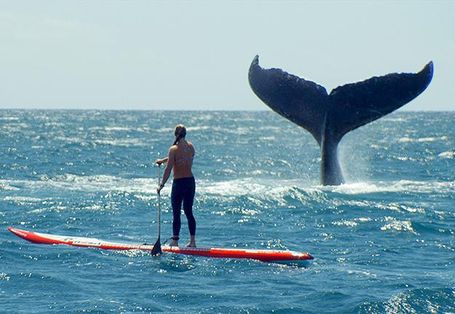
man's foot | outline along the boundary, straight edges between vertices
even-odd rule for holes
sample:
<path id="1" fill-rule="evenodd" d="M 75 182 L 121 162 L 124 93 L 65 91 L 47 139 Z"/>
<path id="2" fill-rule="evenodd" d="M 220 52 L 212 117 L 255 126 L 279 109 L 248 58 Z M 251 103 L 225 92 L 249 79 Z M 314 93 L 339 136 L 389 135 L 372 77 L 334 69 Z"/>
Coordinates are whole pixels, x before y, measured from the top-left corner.
<path id="1" fill-rule="evenodd" d="M 195 249 L 196 245 L 195 236 L 190 236 L 190 240 L 187 245 L 187 247 L 194 247 Z"/>
<path id="2" fill-rule="evenodd" d="M 178 247 L 178 240 L 172 240 L 170 244 L 168 245 L 172 247 L 173 246 Z"/>
<path id="3" fill-rule="evenodd" d="M 191 241 L 187 244 L 187 247 L 191 247 L 196 248 L 196 243 Z"/>

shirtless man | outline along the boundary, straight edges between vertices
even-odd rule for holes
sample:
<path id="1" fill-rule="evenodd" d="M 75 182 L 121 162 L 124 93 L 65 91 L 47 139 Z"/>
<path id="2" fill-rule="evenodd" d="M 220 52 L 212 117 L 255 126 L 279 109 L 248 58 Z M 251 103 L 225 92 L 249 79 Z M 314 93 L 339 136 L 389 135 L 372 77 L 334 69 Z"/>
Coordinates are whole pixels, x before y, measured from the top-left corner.
<path id="1" fill-rule="evenodd" d="M 187 247 L 196 247 L 195 235 L 196 231 L 196 222 L 192 212 L 192 208 L 195 194 L 195 180 L 192 171 L 192 166 L 195 150 L 191 142 L 186 141 L 186 128 L 180 124 L 175 127 L 175 141 L 169 150 L 168 157 L 162 158 L 155 161 L 158 165 L 167 162 L 167 165 L 164 171 L 162 182 L 157 190 L 158 194 L 162 190 L 170 175 L 173 168 L 173 180 L 171 196 L 171 202 L 173 210 L 173 234 L 170 246 L 178 246 L 179 234 L 181 226 L 181 219 L 180 221 L 182 202 L 185 215 L 187 217 L 190 236 L 190 240 Z"/>

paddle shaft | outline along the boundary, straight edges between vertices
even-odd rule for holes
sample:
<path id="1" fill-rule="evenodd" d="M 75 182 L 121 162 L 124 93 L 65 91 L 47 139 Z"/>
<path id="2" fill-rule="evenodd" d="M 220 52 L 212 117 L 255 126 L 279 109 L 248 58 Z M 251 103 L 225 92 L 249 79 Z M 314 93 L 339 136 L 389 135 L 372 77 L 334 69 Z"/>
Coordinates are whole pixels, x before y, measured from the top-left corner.
<path id="1" fill-rule="evenodd" d="M 162 253 L 161 246 L 160 237 L 161 225 L 160 227 L 161 215 L 160 192 L 158 192 L 158 208 L 157 212 L 158 226 L 158 235 L 157 240 L 152 249 L 151 254 L 154 256 L 158 256 Z M 160 187 L 161 173 L 161 169 L 159 164 L 158 166 L 158 188 Z"/>
<path id="2" fill-rule="evenodd" d="M 158 210 L 157 214 L 158 224 L 158 238 L 160 238 L 161 226 L 161 197 L 159 192 L 158 195 Z M 161 175 L 161 165 L 158 165 L 158 188 L 160 187 Z"/>

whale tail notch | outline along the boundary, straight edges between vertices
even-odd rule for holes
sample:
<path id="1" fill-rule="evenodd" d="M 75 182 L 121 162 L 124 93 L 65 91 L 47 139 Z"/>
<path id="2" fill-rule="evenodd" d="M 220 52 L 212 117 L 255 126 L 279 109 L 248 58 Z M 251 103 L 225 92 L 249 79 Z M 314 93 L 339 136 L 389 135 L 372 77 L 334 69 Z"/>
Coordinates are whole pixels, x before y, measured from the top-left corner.
<path id="1" fill-rule="evenodd" d="M 252 62 L 249 71 L 249 83 L 254 93 L 267 105 L 274 111 L 310 132 L 321 147 L 321 177 L 323 185 L 336 185 L 344 182 L 337 158 L 337 147 L 339 142 L 346 133 L 375 120 L 401 107 L 415 98 L 425 90 L 430 83 L 433 75 L 433 63 L 429 62 L 419 73 L 394 73 L 378 77 L 373 77 L 364 81 L 344 85 L 336 88 L 328 94 L 325 88 L 313 82 L 285 72 L 280 69 L 262 69 L 259 64 L 259 59 L 257 55 Z"/>

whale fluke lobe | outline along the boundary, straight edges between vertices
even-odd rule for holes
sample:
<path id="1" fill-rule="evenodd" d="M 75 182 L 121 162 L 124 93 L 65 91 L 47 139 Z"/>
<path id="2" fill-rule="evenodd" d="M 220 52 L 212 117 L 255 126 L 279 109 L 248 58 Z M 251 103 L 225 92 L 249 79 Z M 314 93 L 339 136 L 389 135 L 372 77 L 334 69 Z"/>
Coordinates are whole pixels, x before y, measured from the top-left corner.
<path id="1" fill-rule="evenodd" d="M 412 100 L 424 91 L 431 81 L 433 74 L 433 62 L 428 63 L 419 73 L 394 73 L 379 77 L 373 77 L 364 81 L 337 87 L 328 94 L 325 88 L 313 82 L 285 72 L 280 69 L 262 69 L 259 64 L 259 59 L 257 55 L 252 62 L 249 71 L 249 82 L 252 89 L 259 98 L 274 111 L 310 132 L 318 143 L 321 149 L 321 184 L 326 185 L 338 185 L 344 182 L 337 155 L 338 144 L 344 135 L 350 131 L 375 120 L 401 107 Z"/>
<path id="2" fill-rule="evenodd" d="M 257 55 L 251 64 L 249 72 L 249 82 L 252 89 L 259 98 L 274 111 L 309 131 L 319 143 L 320 141 L 321 127 L 325 114 L 325 107 L 328 102 L 328 95 L 325 88 L 315 83 L 287 73 L 279 69 L 262 69 L 259 65 L 259 58 Z"/>
<path id="3" fill-rule="evenodd" d="M 337 120 L 337 124 L 331 127 L 337 127 L 337 131 L 343 135 L 361 126 L 380 118 L 385 115 L 401 107 L 415 98 L 424 91 L 431 81 L 433 74 L 433 63 L 429 62 L 421 71 L 415 74 L 405 73 L 394 73 L 379 77 L 374 77 L 361 82 L 349 84 L 336 88 L 331 92 L 329 97 L 333 107 L 331 113 Z"/>

